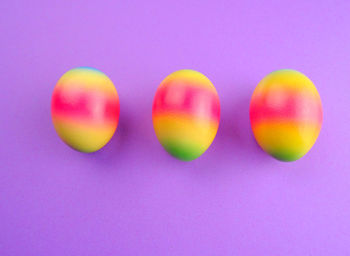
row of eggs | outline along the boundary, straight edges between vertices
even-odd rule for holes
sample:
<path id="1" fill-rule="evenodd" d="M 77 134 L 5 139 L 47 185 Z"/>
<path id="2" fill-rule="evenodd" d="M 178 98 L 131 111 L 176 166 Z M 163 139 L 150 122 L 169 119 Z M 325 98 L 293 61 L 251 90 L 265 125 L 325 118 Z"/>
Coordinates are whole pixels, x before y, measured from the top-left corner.
<path id="1" fill-rule="evenodd" d="M 270 73 L 260 81 L 253 93 L 250 104 L 250 120 L 253 133 L 257 142 L 263 150 L 278 160 L 287 161 L 294 161 L 305 155 L 314 144 L 319 134 L 322 123 L 322 109 L 321 100 L 317 90 L 312 81 L 303 74 L 295 70 L 285 69 Z M 155 133 L 162 146 L 172 155 L 181 160 L 189 161 L 198 158 L 208 149 L 215 137 L 219 126 L 220 116 L 220 102 L 216 89 L 208 78 L 199 72 L 192 70 L 179 70 L 169 75 L 162 81 L 157 90 L 153 101 L 152 116 Z M 51 109 L 52 118 L 55 129 L 62 140 L 71 147 L 82 152 L 93 152 L 99 150 L 111 139 L 117 128 L 119 119 L 120 105 L 117 91 L 111 80 L 102 72 L 94 68 L 80 67 L 68 71 L 59 80 L 56 85 L 52 96 Z"/>

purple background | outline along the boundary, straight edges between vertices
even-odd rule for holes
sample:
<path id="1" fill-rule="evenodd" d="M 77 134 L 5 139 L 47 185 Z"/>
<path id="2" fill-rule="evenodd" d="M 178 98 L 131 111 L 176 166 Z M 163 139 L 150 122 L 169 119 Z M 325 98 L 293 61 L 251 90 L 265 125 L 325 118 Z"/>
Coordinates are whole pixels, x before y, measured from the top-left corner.
<path id="1" fill-rule="evenodd" d="M 158 0 L 142 1 L 1 1 L 0 98 L 0 165 L 0 255 L 52 255 L 182 255 L 350 255 L 350 124 L 349 120 L 350 78 L 350 0 L 277 1 L 195 1 L 189 0 L 167 1 Z M 321 133 L 313 149 L 301 160 L 291 163 L 278 162 L 264 153 L 256 144 L 251 132 L 248 114 L 250 97 L 256 85 L 268 73 L 279 68 L 292 68 L 303 72 L 313 80 L 321 96 L 324 110 L 324 121 Z M 181 162 L 169 156 L 157 141 L 151 121 L 151 107 L 155 90 L 163 78 L 173 71 L 184 68 L 195 69 L 207 75 L 215 85 L 220 97 L 222 112 L 218 134 L 209 150 L 194 162 Z M 100 69 L 114 81 L 120 97 L 121 115 L 117 133 L 106 147 L 94 154 L 84 154 L 73 151 L 58 138 L 51 122 L 50 107 L 51 95 L 55 84 L 62 74 L 71 68 L 84 65 Z"/>

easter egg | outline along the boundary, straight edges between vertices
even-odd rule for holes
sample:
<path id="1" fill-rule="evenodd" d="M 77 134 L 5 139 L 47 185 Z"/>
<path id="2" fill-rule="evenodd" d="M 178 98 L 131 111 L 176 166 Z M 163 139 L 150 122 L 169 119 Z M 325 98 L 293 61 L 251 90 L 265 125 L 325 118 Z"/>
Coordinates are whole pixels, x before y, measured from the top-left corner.
<path id="1" fill-rule="evenodd" d="M 118 124 L 120 108 L 118 94 L 111 80 L 103 73 L 97 69 L 86 67 L 80 67 L 68 71 L 60 78 L 56 85 L 52 96 L 51 107 L 52 120 L 56 131 L 60 138 L 68 145 L 74 149 L 83 152 L 93 152 L 98 150 L 104 146 L 112 137 L 116 129 Z"/>
<path id="2" fill-rule="evenodd" d="M 192 70 L 179 70 L 169 75 L 162 81 L 157 90 L 154 99 L 152 111 L 152 116 L 155 133 L 162 146 L 172 155 L 179 159 L 186 161 L 194 160 L 203 154 L 211 144 L 215 137 L 218 129 L 220 116 L 220 104 L 218 95 L 215 88 L 209 79 L 199 72 Z"/>
<path id="3" fill-rule="evenodd" d="M 256 140 L 263 150 L 275 158 L 282 161 L 294 161 L 302 157 L 309 151 L 316 141 L 321 129 L 323 114 L 321 100 L 318 92 L 312 81 L 302 73 L 294 70 L 285 69 L 272 72 L 260 81 L 253 93 L 250 105 L 250 120 L 252 129 Z"/>

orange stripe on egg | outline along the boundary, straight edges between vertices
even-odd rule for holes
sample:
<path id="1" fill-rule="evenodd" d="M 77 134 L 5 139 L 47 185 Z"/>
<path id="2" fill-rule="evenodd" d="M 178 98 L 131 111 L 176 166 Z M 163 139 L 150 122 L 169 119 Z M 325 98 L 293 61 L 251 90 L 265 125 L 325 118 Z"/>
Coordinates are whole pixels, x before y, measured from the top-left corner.
<path id="1" fill-rule="evenodd" d="M 82 152 L 93 152 L 99 149 L 103 146 L 110 140 L 114 133 L 117 128 L 118 123 L 111 123 L 97 124 L 89 122 L 83 121 L 78 121 L 73 119 L 65 118 L 61 118 L 58 116 L 52 117 L 53 123 L 56 131 L 63 141 L 70 146 L 74 145 L 74 149 L 78 150 Z"/>
<path id="2" fill-rule="evenodd" d="M 257 143 L 265 150 L 272 155 L 277 156 L 283 154 L 286 158 L 281 160 L 289 160 L 287 161 L 295 160 L 306 154 L 311 148 L 315 142 L 321 130 L 321 124 L 317 122 L 306 122 L 280 121 L 274 120 L 276 121 L 269 121 L 257 123 L 252 127 Z"/>
<path id="3" fill-rule="evenodd" d="M 185 143 L 189 143 L 200 150 L 205 151 L 209 147 L 216 135 L 218 129 L 219 123 L 215 121 L 214 122 L 210 120 L 203 118 L 194 118 L 191 116 L 184 114 L 180 114 L 164 113 L 164 114 L 153 115 L 153 123 L 156 134 L 160 142 L 168 140 L 174 140 L 179 141 Z"/>

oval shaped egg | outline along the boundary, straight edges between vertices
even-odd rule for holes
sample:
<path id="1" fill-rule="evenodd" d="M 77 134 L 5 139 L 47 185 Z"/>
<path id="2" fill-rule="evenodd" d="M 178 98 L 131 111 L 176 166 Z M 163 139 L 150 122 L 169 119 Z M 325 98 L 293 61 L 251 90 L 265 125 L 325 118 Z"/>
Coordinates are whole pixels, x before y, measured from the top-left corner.
<path id="1" fill-rule="evenodd" d="M 153 123 L 156 135 L 163 147 L 172 155 L 179 159 L 186 161 L 194 160 L 203 154 L 211 144 L 215 137 L 218 129 L 220 117 L 220 104 L 218 95 L 215 88 L 209 79 L 199 72 L 192 70 L 181 70 L 173 73 L 166 77 L 161 83 L 156 92 L 154 99 L 152 113 Z"/>
<path id="2" fill-rule="evenodd" d="M 297 71 L 288 69 L 274 71 L 263 78 L 257 86 L 252 96 L 250 106 L 250 120 L 252 129 L 256 140 L 263 150 L 275 158 L 282 161 L 294 161 L 305 155 L 311 148 L 314 144 L 320 132 L 322 123 L 323 115 L 321 100 L 318 91 L 310 79 L 303 74 Z"/>
<path id="3" fill-rule="evenodd" d="M 93 152 L 98 150 L 104 146 L 112 137 L 118 125 L 120 108 L 118 93 L 111 80 L 103 73 L 97 69 L 86 67 L 80 67 L 68 71 L 60 78 L 56 85 L 52 96 L 51 109 L 52 118 L 55 129 L 59 136 L 66 144 L 75 149 L 82 152 Z"/>

